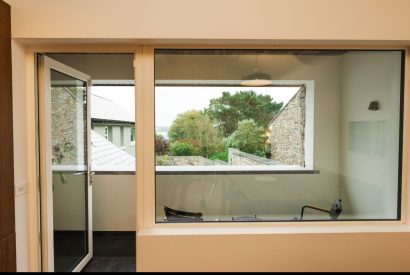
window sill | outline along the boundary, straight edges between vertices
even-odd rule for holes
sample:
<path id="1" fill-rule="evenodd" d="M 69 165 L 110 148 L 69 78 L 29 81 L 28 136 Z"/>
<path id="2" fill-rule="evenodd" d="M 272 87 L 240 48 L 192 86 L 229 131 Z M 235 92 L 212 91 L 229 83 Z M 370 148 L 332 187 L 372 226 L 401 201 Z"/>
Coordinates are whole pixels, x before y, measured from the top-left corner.
<path id="1" fill-rule="evenodd" d="M 156 166 L 156 175 L 198 175 L 215 174 L 319 174 L 321 171 L 298 166 L 282 165 L 275 165 L 274 167 L 264 166 L 255 166 L 251 165 L 245 166 L 226 166 L 220 165 L 222 166 Z"/>
<path id="2" fill-rule="evenodd" d="M 218 225 L 212 224 L 202 224 L 199 226 L 196 224 L 157 224 L 152 228 L 144 228 L 137 232 L 137 236 L 173 236 L 196 235 L 258 235 L 281 234 L 332 234 L 355 233 L 375 233 L 392 232 L 390 233 L 410 232 L 410 225 L 399 221 L 372 221 L 364 222 L 360 221 L 354 222 L 346 221 L 348 222 L 337 221 L 339 222 L 313 222 L 315 223 L 305 222 L 302 224 L 289 223 L 261 224 L 248 223 L 232 224 L 222 224 Z"/>
<path id="3" fill-rule="evenodd" d="M 106 170 L 102 171 L 94 170 L 92 171 L 96 174 L 94 175 L 134 175 L 137 173 L 134 171 L 112 171 Z"/>

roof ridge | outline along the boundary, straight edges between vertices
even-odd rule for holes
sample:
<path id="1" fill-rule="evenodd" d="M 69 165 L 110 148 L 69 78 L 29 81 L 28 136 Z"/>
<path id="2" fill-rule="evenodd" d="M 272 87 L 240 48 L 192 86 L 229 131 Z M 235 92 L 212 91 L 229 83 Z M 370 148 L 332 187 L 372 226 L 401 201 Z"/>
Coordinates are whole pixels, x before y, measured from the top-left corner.
<path id="1" fill-rule="evenodd" d="M 92 92 L 92 94 L 91 92 L 92 96 L 98 97 L 102 99 L 104 99 L 111 102 L 115 103 L 115 102 L 109 99 L 99 95 L 97 95 Z"/>

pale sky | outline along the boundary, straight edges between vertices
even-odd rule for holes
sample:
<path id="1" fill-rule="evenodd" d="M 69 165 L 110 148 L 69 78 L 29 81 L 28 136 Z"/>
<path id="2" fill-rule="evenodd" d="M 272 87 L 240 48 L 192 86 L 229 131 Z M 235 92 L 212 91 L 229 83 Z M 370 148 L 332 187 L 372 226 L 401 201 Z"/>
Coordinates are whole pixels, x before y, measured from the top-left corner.
<path id="1" fill-rule="evenodd" d="M 232 94 L 236 92 L 252 90 L 257 94 L 270 95 L 274 101 L 287 103 L 299 89 L 299 87 L 164 87 L 155 87 L 155 127 L 169 127 L 175 119 L 179 113 L 194 109 L 197 110 L 202 110 L 209 105 L 210 99 L 221 97 L 223 90 Z M 92 93 L 111 100 L 134 116 L 135 113 L 135 88 L 132 86 L 93 86 Z"/>
<path id="2" fill-rule="evenodd" d="M 110 100 L 114 102 L 125 110 L 132 115 L 135 116 L 135 86 L 92 86 L 92 93 Z"/>

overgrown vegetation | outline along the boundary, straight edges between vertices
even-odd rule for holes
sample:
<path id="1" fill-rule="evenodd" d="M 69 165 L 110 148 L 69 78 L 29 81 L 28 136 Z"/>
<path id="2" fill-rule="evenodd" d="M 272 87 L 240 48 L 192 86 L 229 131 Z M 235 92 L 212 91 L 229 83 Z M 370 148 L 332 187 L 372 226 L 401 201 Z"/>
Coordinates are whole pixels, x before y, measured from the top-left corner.
<path id="1" fill-rule="evenodd" d="M 209 106 L 202 111 L 195 110 L 191 110 L 178 115 L 171 126 L 168 132 L 169 142 L 162 136 L 156 136 L 156 154 L 160 156 L 168 155 L 179 156 L 201 156 L 213 160 L 217 160 L 228 161 L 228 148 L 235 148 L 241 151 L 264 157 L 265 155 L 265 144 L 266 138 L 264 134 L 264 129 L 267 125 L 283 106 L 283 102 L 277 103 L 268 95 L 257 94 L 253 91 L 241 91 L 232 95 L 225 91 L 220 98 L 211 99 Z"/>

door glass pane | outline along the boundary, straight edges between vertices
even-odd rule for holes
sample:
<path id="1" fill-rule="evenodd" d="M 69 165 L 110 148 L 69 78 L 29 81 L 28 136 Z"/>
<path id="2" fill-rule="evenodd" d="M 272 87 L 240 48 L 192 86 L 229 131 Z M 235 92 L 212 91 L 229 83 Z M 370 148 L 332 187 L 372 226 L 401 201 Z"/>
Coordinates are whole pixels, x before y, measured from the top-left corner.
<path id="1" fill-rule="evenodd" d="M 87 166 L 88 162 L 87 155 L 87 87 L 86 82 L 76 79 L 51 69 L 51 115 L 52 127 L 51 131 L 52 153 L 53 191 L 53 204 L 54 242 L 54 261 L 55 271 L 72 271 L 88 253 L 87 186 Z"/>

